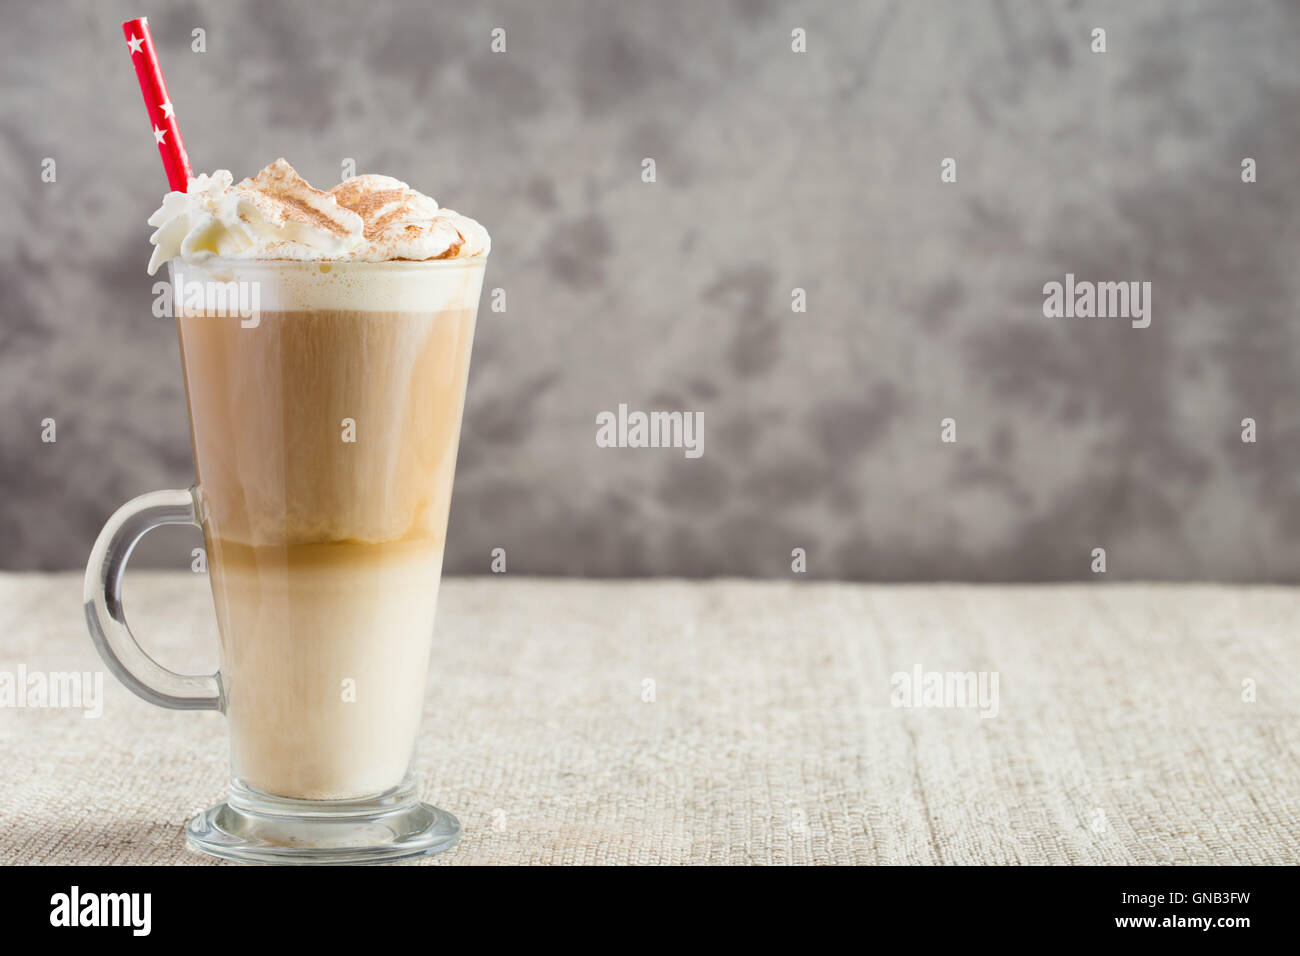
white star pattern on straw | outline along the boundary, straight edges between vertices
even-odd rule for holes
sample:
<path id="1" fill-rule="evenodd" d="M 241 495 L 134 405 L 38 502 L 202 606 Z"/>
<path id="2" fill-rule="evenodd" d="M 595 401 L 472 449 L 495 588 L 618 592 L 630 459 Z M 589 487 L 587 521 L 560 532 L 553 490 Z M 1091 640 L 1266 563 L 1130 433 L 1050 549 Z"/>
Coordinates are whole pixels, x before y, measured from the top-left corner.
<path id="1" fill-rule="evenodd" d="M 159 105 L 164 114 L 165 118 L 174 118 L 174 108 L 170 101 L 168 100 Z"/>
<path id="2" fill-rule="evenodd" d="M 153 130 L 157 144 L 164 144 L 164 138 L 167 132 L 166 130 L 162 130 L 155 126 Z"/>
<path id="3" fill-rule="evenodd" d="M 143 42 L 143 39 L 133 36 L 127 41 L 132 54 L 140 53 Z"/>

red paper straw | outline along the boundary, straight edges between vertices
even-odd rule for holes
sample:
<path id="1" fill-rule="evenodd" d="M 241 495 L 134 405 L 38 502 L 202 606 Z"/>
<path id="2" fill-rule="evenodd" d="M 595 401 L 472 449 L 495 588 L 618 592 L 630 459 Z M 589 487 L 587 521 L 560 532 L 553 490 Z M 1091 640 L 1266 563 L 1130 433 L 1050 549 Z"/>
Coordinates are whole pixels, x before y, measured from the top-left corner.
<path id="1" fill-rule="evenodd" d="M 170 100 L 146 18 L 142 17 L 124 22 L 122 27 L 152 125 L 154 135 L 171 189 L 183 192 L 187 191 L 192 172 Z"/>

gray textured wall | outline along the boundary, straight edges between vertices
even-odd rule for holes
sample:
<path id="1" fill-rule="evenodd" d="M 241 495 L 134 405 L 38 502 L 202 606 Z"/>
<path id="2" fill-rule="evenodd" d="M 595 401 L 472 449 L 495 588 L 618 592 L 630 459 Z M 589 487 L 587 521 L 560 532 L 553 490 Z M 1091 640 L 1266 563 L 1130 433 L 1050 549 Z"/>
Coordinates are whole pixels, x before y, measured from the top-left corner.
<path id="1" fill-rule="evenodd" d="M 1106 547 L 1111 577 L 1300 580 L 1300 218 L 1300 8 L 1285 2 L 622 3 L 574 2 L 376 3 L 5 3 L 1 173 L 10 206 L 1 218 L 0 560 L 6 568 L 79 567 L 103 518 L 127 496 L 193 479 L 174 328 L 151 316 L 146 224 L 164 184 L 118 23 L 148 13 L 195 168 L 249 174 L 282 153 L 318 186 L 337 182 L 343 158 L 404 179 L 485 222 L 495 239 L 487 286 L 507 289 L 508 313 L 480 317 L 447 555 L 450 571 L 485 572 L 490 548 L 506 547 L 511 573 L 789 576 L 791 548 L 807 548 L 811 576 L 874 579 L 1087 578 L 1091 548 Z M 693 462 L 674 451 L 597 449 L 594 415 L 619 404 L 704 412 L 705 454 Z M 1069 272 L 1086 279 L 1153 282 L 1153 324 L 1043 318 L 1042 285 Z M 188 563 L 189 540 L 153 544 L 155 562 Z M 958 183 L 940 184 L 939 162 L 958 159 Z M 1108 53 L 1089 51 L 1092 27 L 1107 28 Z M 808 53 L 790 52 L 791 28 L 808 30 Z M 1257 159 L 1259 183 L 1241 183 L 1240 160 Z M 489 52 L 489 31 L 507 29 L 507 53 Z M 940 442 L 940 419 L 957 419 L 957 443 Z M 793 287 L 807 289 L 808 313 L 790 312 Z M 1240 420 L 1257 419 L 1258 443 L 1240 441 Z M 57 159 L 57 183 L 40 182 L 42 158 Z M 57 443 L 40 442 L 42 418 L 57 419 Z M 207 30 L 207 53 L 190 52 L 192 28 Z M 645 156 L 657 159 L 658 182 L 640 181 Z"/>

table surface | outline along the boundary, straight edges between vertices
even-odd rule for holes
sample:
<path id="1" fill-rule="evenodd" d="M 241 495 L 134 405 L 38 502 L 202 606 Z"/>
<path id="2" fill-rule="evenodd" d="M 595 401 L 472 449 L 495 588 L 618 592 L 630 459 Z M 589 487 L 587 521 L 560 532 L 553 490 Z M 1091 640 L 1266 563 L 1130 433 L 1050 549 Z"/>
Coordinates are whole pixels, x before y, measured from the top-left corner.
<path id="1" fill-rule="evenodd" d="M 1300 861 L 1300 725 L 1297 721 L 1300 589 L 1201 585 L 885 586 L 805 582 L 566 581 L 499 577 L 444 582 L 416 771 L 423 798 L 457 814 L 465 829 L 460 845 L 428 863 L 990 864 L 1289 863 Z M 210 863 L 185 848 L 181 827 L 193 812 L 220 799 L 227 770 L 227 734 L 220 714 L 159 710 L 137 699 L 105 674 L 101 717 L 69 709 L 0 708 L 0 863 Z M 0 574 L 0 672 L 103 671 L 83 626 L 80 574 Z M 125 600 L 136 634 L 161 662 L 180 671 L 215 669 L 215 626 L 204 576 L 142 571 L 128 576 Z M 997 716 L 973 708 L 899 707 L 893 674 L 923 671 L 997 674 Z"/>

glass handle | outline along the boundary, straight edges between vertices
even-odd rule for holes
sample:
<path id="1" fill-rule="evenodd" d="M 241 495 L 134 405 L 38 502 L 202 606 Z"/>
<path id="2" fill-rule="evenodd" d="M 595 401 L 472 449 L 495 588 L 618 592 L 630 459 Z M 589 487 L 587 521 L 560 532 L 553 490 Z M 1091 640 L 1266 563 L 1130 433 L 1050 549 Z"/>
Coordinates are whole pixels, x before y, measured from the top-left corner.
<path id="1" fill-rule="evenodd" d="M 161 666 L 140 647 L 125 620 L 121 594 L 122 577 L 132 550 L 145 533 L 164 524 L 200 524 L 195 489 L 154 491 L 135 498 L 120 507 L 105 524 L 92 549 L 85 576 L 84 607 L 89 632 L 106 665 L 123 684 L 140 697 L 156 705 L 172 709 L 225 711 L 220 675 L 180 675 Z"/>

